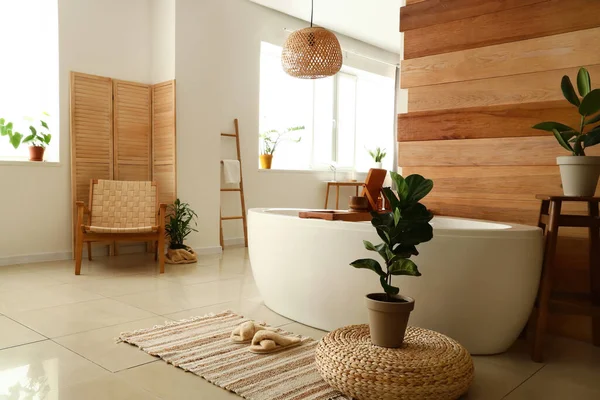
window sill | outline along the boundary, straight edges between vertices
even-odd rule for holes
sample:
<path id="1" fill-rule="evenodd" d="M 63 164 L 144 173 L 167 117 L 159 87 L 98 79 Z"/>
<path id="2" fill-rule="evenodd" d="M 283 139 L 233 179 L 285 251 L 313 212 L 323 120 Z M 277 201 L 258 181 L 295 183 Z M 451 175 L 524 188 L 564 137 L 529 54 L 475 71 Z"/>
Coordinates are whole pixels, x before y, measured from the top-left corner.
<path id="1" fill-rule="evenodd" d="M 62 162 L 49 161 L 45 161 L 41 162 L 37 161 L 21 160 L 0 160 L 0 166 L 13 166 L 28 167 L 32 166 L 37 167 L 57 167 L 62 166 Z"/>

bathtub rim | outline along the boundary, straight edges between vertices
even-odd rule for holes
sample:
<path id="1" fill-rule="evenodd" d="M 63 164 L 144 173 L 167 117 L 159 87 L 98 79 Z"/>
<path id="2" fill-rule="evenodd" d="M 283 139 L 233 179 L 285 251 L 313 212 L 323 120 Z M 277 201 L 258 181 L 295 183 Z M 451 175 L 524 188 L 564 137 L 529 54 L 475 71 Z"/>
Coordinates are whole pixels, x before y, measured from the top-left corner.
<path id="1" fill-rule="evenodd" d="M 542 233 L 542 229 L 536 226 L 478 219 L 439 215 L 433 217 L 440 218 L 491 224 L 507 226 L 502 228 L 489 228 L 485 229 L 477 228 L 444 228 L 434 227 L 434 236 L 443 236 L 481 238 L 524 239 L 528 238 L 535 239 L 539 238 Z M 253 214 L 262 215 L 267 215 L 272 218 L 287 220 L 302 220 L 304 225 L 321 228 L 338 229 L 357 231 L 368 231 L 374 228 L 366 222 L 335 221 L 331 221 L 316 219 L 302 219 L 295 215 L 289 215 L 276 212 L 279 211 L 293 212 L 314 211 L 327 211 L 322 209 L 280 208 L 252 208 L 248 210 L 248 216 Z"/>

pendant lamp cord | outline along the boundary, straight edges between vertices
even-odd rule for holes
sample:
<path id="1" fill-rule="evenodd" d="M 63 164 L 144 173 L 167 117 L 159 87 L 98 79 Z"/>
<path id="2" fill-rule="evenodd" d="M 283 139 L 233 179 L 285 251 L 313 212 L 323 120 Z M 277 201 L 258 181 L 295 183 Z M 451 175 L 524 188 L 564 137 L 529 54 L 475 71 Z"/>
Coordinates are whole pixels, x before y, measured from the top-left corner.
<path id="1" fill-rule="evenodd" d="M 313 21 L 314 5 L 314 0 L 311 0 L 311 18 L 310 25 L 312 29 L 313 26 Z"/>

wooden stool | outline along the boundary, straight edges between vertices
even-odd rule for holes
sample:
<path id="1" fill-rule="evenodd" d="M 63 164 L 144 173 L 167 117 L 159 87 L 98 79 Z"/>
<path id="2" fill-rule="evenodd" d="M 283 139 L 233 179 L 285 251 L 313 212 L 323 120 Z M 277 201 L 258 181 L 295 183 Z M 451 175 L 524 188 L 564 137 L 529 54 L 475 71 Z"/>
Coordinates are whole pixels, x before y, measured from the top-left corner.
<path id="1" fill-rule="evenodd" d="M 542 276 L 538 296 L 538 312 L 534 335 L 532 359 L 537 362 L 542 362 L 543 343 L 550 306 L 553 312 L 568 314 L 587 315 L 592 316 L 592 334 L 594 346 L 600 346 L 600 228 L 599 207 L 600 197 L 576 197 L 537 195 L 536 198 L 542 201 L 538 226 L 544 230 L 545 236 L 545 246 Z M 590 249 L 589 254 L 591 292 L 589 296 L 585 295 L 586 301 L 582 303 L 580 295 L 560 295 L 560 301 L 552 298 L 553 274 L 558 232 L 560 226 L 565 227 L 582 227 L 589 228 Z M 578 202 L 587 203 L 588 215 L 561 215 L 562 202 Z"/>

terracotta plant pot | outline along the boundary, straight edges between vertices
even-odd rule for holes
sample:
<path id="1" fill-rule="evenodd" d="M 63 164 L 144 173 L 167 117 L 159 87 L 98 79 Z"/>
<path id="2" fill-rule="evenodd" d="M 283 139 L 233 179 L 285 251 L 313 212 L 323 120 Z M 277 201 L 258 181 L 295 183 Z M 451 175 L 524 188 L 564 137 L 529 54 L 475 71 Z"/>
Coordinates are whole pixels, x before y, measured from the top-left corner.
<path id="1" fill-rule="evenodd" d="M 349 210 L 354 211 L 367 211 L 369 205 L 367 197 L 361 196 L 350 196 L 349 201 Z"/>
<path id="2" fill-rule="evenodd" d="M 600 175 L 600 156 L 561 156 L 556 158 L 560 169 L 563 191 L 565 196 L 594 196 Z"/>
<path id="3" fill-rule="evenodd" d="M 393 301 L 386 301 L 388 295 L 384 293 L 373 293 L 366 296 L 366 304 L 368 308 L 369 322 L 371 340 L 374 345 L 387 348 L 398 348 L 402 346 L 411 311 L 414 309 L 414 299 L 405 296 L 397 295 L 389 295 Z"/>
<path id="4" fill-rule="evenodd" d="M 45 148 L 40 146 L 30 146 L 29 149 L 30 158 L 28 159 L 31 161 L 43 161 L 44 159 L 44 154 Z"/>
<path id="5" fill-rule="evenodd" d="M 262 169 L 271 169 L 271 167 L 273 155 L 267 154 L 261 154 L 259 157 L 261 170 Z"/>

